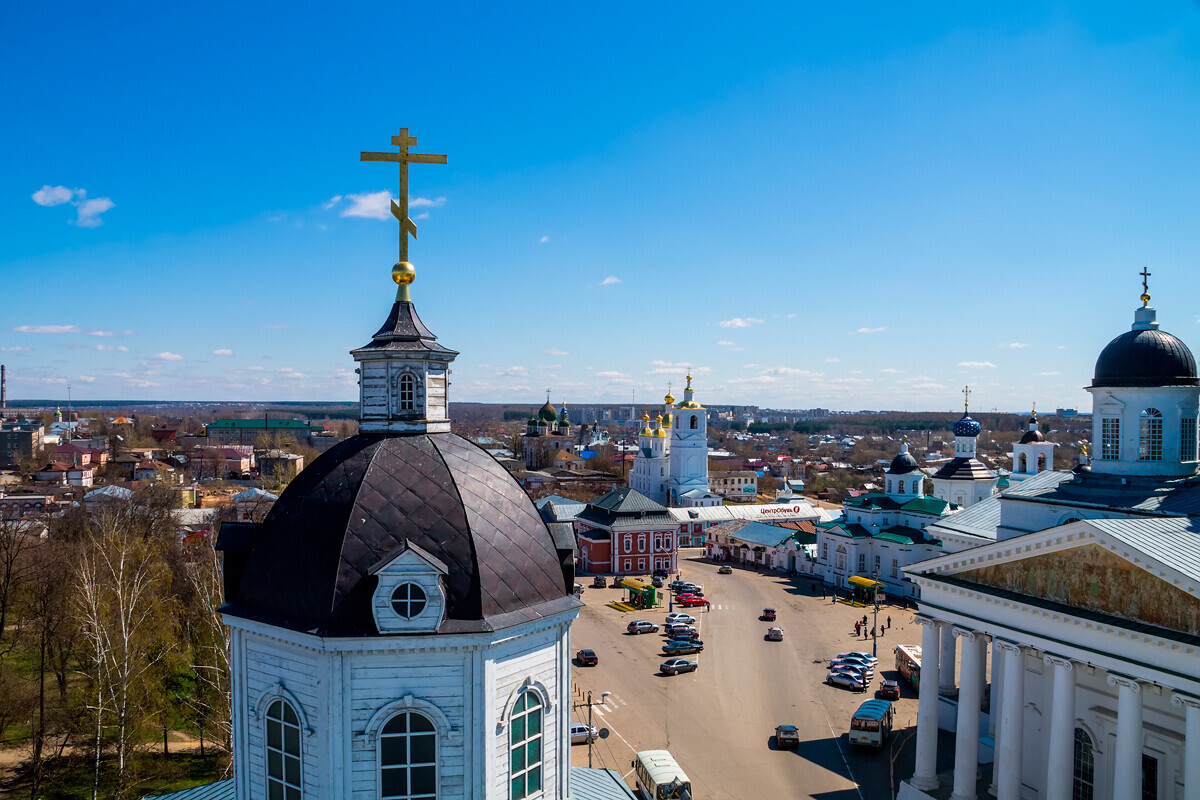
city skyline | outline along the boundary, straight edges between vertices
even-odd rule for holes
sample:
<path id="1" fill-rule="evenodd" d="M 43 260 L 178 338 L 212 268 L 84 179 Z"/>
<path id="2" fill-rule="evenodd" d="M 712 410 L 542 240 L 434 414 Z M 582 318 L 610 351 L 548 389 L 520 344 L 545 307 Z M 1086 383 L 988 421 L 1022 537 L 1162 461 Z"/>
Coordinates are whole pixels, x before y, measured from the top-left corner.
<path id="1" fill-rule="evenodd" d="M 1 62 L 10 80 L 0 91 L 19 124 L 0 127 L 5 173 L 0 269 L 12 299 L 0 313 L 0 360 L 7 364 L 10 398 L 97 399 L 353 401 L 357 394 L 349 349 L 364 344 L 388 312 L 396 252 L 395 173 L 358 160 L 407 126 L 424 152 L 448 153 L 448 166 L 413 170 L 410 205 L 421 236 L 411 244 L 416 308 L 443 344 L 458 350 L 450 401 L 542 403 L 547 386 L 569 405 L 655 401 L 693 368 L 700 402 L 782 408 L 948 410 L 961 407 L 964 383 L 978 409 L 1091 408 L 1085 386 L 1101 348 L 1131 324 L 1145 267 L 1161 326 L 1195 346 L 1200 295 L 1190 257 L 1197 249 L 1200 8 L 1181 2 L 1148 10 L 1072 4 L 1025 12 L 941 5 L 924 11 L 775 9 L 765 18 L 728 18 L 717 4 L 639 14 L 639 24 L 546 5 L 511 14 L 459 5 L 404 11 L 381 5 L 352 22 L 313 6 L 282 19 L 264 10 L 139 13 L 74 5 L 69 30 L 48 9 L 20 8 Z M 391 44 L 402 24 L 413 26 L 401 57 Z"/>

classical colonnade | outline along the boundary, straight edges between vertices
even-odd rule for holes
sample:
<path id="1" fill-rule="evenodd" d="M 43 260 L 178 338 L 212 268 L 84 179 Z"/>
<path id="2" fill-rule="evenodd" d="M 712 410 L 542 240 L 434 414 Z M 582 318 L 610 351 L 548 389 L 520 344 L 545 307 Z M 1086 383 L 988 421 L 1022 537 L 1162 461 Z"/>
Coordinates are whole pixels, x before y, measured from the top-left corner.
<path id="1" fill-rule="evenodd" d="M 989 725 L 997 734 L 993 775 L 997 800 L 1019 800 L 1021 791 L 1025 658 L 1032 648 L 988 634 L 921 615 L 915 620 L 923 626 L 915 773 L 908 783 L 925 792 L 939 787 L 936 768 L 939 693 L 954 686 L 955 636 L 962 642 L 952 800 L 976 800 L 982 694 L 987 670 L 987 643 L 992 642 L 993 657 Z M 1041 655 L 1052 676 L 1048 729 L 1042 739 L 1048 757 L 1041 796 L 1047 800 L 1071 800 L 1076 719 L 1076 662 L 1060 655 Z M 1112 798 L 1141 798 L 1143 739 L 1143 681 L 1109 672 L 1107 683 L 1117 688 L 1118 700 Z M 1184 800 L 1200 800 L 1200 699 L 1176 692 L 1171 695 L 1171 703 L 1185 710 Z"/>

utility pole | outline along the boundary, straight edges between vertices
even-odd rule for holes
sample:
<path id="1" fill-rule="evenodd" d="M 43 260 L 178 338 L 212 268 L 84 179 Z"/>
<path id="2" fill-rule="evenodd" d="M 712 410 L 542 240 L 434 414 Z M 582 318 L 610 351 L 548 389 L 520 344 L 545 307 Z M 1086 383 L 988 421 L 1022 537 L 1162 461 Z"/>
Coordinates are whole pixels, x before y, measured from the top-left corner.
<path id="1" fill-rule="evenodd" d="M 586 702 L 578 703 L 574 705 L 575 709 L 585 705 L 588 710 L 587 727 L 588 725 L 588 767 L 592 769 L 593 761 L 593 755 L 592 751 L 594 739 L 592 732 L 594 730 L 593 725 L 592 707 L 595 705 L 603 705 L 605 699 L 612 694 L 608 691 L 601 692 L 601 700 L 597 702 L 593 701 L 592 693 L 589 689 Z"/>

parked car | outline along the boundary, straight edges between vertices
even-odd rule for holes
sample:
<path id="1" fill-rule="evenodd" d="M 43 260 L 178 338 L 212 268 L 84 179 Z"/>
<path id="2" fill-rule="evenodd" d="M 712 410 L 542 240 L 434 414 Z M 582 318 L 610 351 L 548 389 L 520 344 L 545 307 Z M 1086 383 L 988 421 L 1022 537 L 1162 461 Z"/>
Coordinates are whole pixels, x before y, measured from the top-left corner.
<path id="1" fill-rule="evenodd" d="M 875 695 L 877 699 L 896 700 L 900 699 L 900 687 L 898 681 L 888 680 L 884 680 L 881 684 Z"/>
<path id="2" fill-rule="evenodd" d="M 721 565 L 718 570 L 718 574 L 732 574 L 733 571 L 731 565 Z"/>
<path id="3" fill-rule="evenodd" d="M 862 686 L 864 690 L 873 682 L 874 677 L 873 673 L 865 673 L 861 671 L 849 669 L 833 669 L 831 673 L 842 675 L 851 680 L 858 682 Z"/>
<path id="4" fill-rule="evenodd" d="M 660 671 L 665 675 L 673 675 L 685 672 L 695 671 L 698 667 L 697 662 L 679 658 L 673 658 L 663 662 L 660 666 Z"/>
<path id="5" fill-rule="evenodd" d="M 676 591 L 678 595 L 690 594 L 693 595 L 703 597 L 703 592 L 701 587 L 693 585 L 680 586 Z"/>
<path id="6" fill-rule="evenodd" d="M 662 577 L 658 576 L 654 576 L 651 582 L 652 586 L 656 588 L 662 588 L 664 582 Z"/>
<path id="7" fill-rule="evenodd" d="M 773 641 L 783 641 L 783 629 L 780 627 L 769 627 L 767 635 L 767 639 Z"/>
<path id="8" fill-rule="evenodd" d="M 570 741 L 572 745 L 577 744 L 587 743 L 596 739 L 598 735 L 596 727 L 581 723 L 571 723 Z"/>
<path id="9" fill-rule="evenodd" d="M 700 652 L 704 649 L 703 642 L 697 639 L 674 639 L 665 643 L 663 647 L 663 652 L 668 655 L 680 655 Z"/>
<path id="10" fill-rule="evenodd" d="M 874 677 L 874 668 L 870 666 L 857 663 L 850 663 L 834 661 L 829 664 L 830 671 L 845 671 L 854 672 Z"/>
<path id="11" fill-rule="evenodd" d="M 626 578 L 622 575 L 613 576 L 611 585 L 614 589 L 620 586 L 622 581 Z"/>
<path id="12" fill-rule="evenodd" d="M 668 589 L 673 592 L 677 590 L 679 587 L 687 584 L 687 582 L 681 579 L 677 579 L 670 582 L 667 586 Z"/>
<path id="13" fill-rule="evenodd" d="M 573 594 L 577 597 L 581 597 L 585 589 L 582 583 L 574 583 L 573 588 Z"/>
<path id="14" fill-rule="evenodd" d="M 776 621 L 776 609 L 772 608 L 764 608 L 761 618 L 765 621 Z"/>
<path id="15" fill-rule="evenodd" d="M 839 672 L 831 672 L 827 674 L 826 684 L 840 686 L 851 689 L 855 691 L 866 691 L 862 681 L 849 673 Z"/>
<path id="16" fill-rule="evenodd" d="M 784 724 L 777 726 L 775 735 L 776 743 L 776 747 L 781 749 L 798 747 L 800 742 L 800 736 L 796 725 Z"/>
<path id="17" fill-rule="evenodd" d="M 665 578 L 669 576 L 669 570 L 662 568 L 658 568 L 653 573 L 653 577 L 658 577 Z"/>
<path id="18" fill-rule="evenodd" d="M 873 670 L 877 664 L 852 656 L 850 657 L 839 657 L 831 660 L 830 664 L 831 668 L 835 665 L 853 666 Z"/>
<path id="19" fill-rule="evenodd" d="M 665 631 L 669 638 L 674 639 L 695 639 L 699 637 L 699 632 L 695 627 L 680 623 L 667 625 Z"/>
<path id="20" fill-rule="evenodd" d="M 582 649 L 577 652 L 576 658 L 582 666 L 596 666 L 598 663 L 598 657 L 594 650 L 590 649 Z"/>
<path id="21" fill-rule="evenodd" d="M 681 612 L 674 612 L 666 615 L 665 621 L 667 625 L 676 624 L 682 624 L 691 625 L 696 623 L 696 618 L 689 614 Z"/>
<path id="22" fill-rule="evenodd" d="M 877 665 L 879 659 L 871 654 L 863 651 L 850 651 L 837 654 L 834 658 L 838 659 L 857 658 L 868 662 L 873 665 Z"/>
<path id="23" fill-rule="evenodd" d="M 630 622 L 627 626 L 627 632 L 631 634 L 636 634 L 653 633 L 659 631 L 659 626 L 651 622 L 639 620 L 635 620 Z"/>
<path id="24" fill-rule="evenodd" d="M 593 578 L 592 585 L 593 588 L 605 588 L 607 585 L 607 579 L 603 576 L 598 575 Z"/>
<path id="25" fill-rule="evenodd" d="M 677 602 L 684 607 L 696 607 L 705 605 L 706 603 L 705 598 L 689 594 L 687 595 L 682 595 L 677 598 Z"/>

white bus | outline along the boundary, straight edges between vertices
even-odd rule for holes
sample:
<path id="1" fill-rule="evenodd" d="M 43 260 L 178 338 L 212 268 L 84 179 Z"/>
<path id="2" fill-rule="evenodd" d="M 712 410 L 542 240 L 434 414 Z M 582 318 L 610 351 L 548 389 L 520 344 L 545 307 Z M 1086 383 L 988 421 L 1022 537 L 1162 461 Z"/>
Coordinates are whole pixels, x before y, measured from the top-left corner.
<path id="1" fill-rule="evenodd" d="M 644 800 L 692 800 L 690 780 L 667 750 L 648 750 L 639 752 L 632 764 L 636 777 L 638 795 Z"/>

